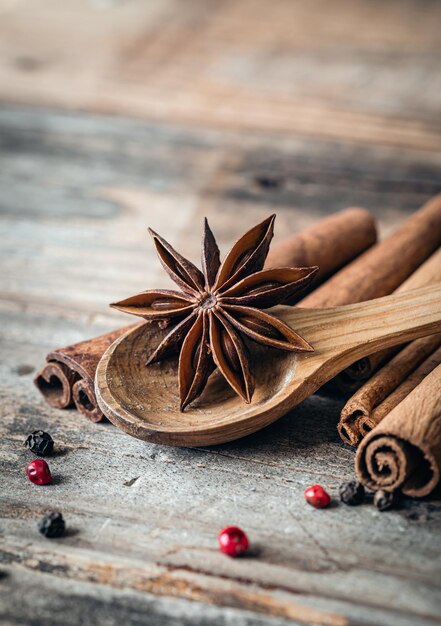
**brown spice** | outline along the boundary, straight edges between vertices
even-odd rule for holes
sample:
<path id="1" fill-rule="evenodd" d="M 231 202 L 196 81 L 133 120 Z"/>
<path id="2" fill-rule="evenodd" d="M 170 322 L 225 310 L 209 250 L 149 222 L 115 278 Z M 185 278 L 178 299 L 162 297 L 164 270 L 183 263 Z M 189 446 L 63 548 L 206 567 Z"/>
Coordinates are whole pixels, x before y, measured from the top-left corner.
<path id="1" fill-rule="evenodd" d="M 397 501 L 397 497 L 396 492 L 389 492 L 381 490 L 375 492 L 373 500 L 374 504 L 377 508 L 381 512 L 393 509 Z"/>
<path id="2" fill-rule="evenodd" d="M 357 445 L 365 433 L 360 431 L 360 424 L 370 425 L 370 431 L 376 424 L 376 418 L 373 418 L 374 411 L 402 382 L 441 345 L 441 333 L 416 340 L 407 346 L 380 370 L 373 375 L 349 400 L 342 410 L 337 429 L 343 441 L 351 445 Z"/>
<path id="3" fill-rule="evenodd" d="M 247 402 L 251 402 L 254 386 L 249 356 L 242 336 L 269 347 L 291 351 L 311 351 L 312 347 L 293 330 L 279 319 L 262 311 L 293 297 L 313 280 L 318 267 L 263 269 L 273 234 L 274 214 L 243 235 L 236 243 L 221 264 L 217 244 L 206 219 L 202 250 L 202 272 L 178 253 L 160 236 L 150 230 L 159 257 L 167 273 L 181 289 L 181 293 L 165 290 L 152 290 L 143 292 L 112 305 L 119 310 L 153 321 L 163 320 L 178 322 L 149 357 L 147 366 L 163 359 L 180 349 L 178 368 L 181 411 L 202 393 L 213 370 L 217 367 L 232 388 Z M 190 328 L 185 336 L 181 331 L 183 325 Z"/>
<path id="4" fill-rule="evenodd" d="M 355 470 L 360 481 L 369 488 L 376 490 L 394 491 L 400 489 L 404 494 L 415 497 L 425 497 L 438 485 L 441 473 L 441 363 L 375 427 L 376 428 L 363 439 L 357 451 L 355 462 Z"/>
<path id="5" fill-rule="evenodd" d="M 301 301 L 301 306 L 309 308 L 335 306 L 359 302 L 376 298 L 390 294 L 420 266 L 441 244 L 441 193 L 430 200 L 418 211 L 410 217 L 393 233 L 383 241 L 373 246 L 308 296 Z"/>
<path id="6" fill-rule="evenodd" d="M 305 229 L 277 243 L 269 252 L 265 266 L 269 268 L 287 266 L 293 267 L 310 266 L 317 265 L 319 269 L 314 285 L 318 284 L 376 243 L 377 237 L 375 221 L 371 213 L 364 208 L 349 208 L 342 211 L 337 212 L 325 218 Z"/>
<path id="7" fill-rule="evenodd" d="M 63 409 L 67 408 L 73 404 L 72 391 L 72 387 L 78 376 L 76 372 L 65 364 L 61 362 L 53 362 L 48 359 L 49 362 L 34 376 L 34 383 L 50 406 Z"/>
<path id="8" fill-rule="evenodd" d="M 104 416 L 97 406 L 94 390 L 94 378 L 97 365 L 103 353 L 116 339 L 133 326 L 133 325 L 97 337 L 92 340 L 88 340 L 50 352 L 46 357 L 47 363 L 34 379 L 34 383 L 49 404 L 57 408 L 66 408 L 73 403 L 80 412 L 92 421 L 100 421 Z"/>
<path id="9" fill-rule="evenodd" d="M 367 416 L 362 416 L 357 419 L 357 427 L 362 437 L 366 436 L 378 424 L 414 389 L 423 381 L 425 377 L 433 371 L 437 366 L 441 364 L 441 347 L 439 347 L 387 397 Z M 437 335 L 438 341 L 441 345 L 441 335 Z"/>
<path id="10" fill-rule="evenodd" d="M 414 289 L 437 283 L 441 281 L 441 249 L 438 249 L 405 281 L 395 290 L 395 293 L 402 293 Z M 400 350 L 401 346 L 397 346 L 371 355 L 357 362 L 345 370 L 345 376 L 350 380 L 365 380 L 384 363 L 386 362 Z"/>

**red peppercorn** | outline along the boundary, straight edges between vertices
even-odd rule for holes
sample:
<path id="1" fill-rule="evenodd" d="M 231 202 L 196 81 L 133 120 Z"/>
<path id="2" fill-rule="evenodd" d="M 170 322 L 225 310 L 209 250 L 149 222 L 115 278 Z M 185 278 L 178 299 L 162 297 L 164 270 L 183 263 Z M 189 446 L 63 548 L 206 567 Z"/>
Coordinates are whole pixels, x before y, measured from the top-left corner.
<path id="1" fill-rule="evenodd" d="M 316 508 L 326 508 L 330 503 L 331 499 L 329 495 L 324 488 L 320 485 L 316 484 L 306 489 L 304 493 L 304 496 L 307 502 Z"/>
<path id="2" fill-rule="evenodd" d="M 35 484 L 42 485 L 50 484 L 52 482 L 52 478 L 50 470 L 48 465 L 46 461 L 42 459 L 37 459 L 28 463 L 26 470 L 29 480 Z"/>
<path id="3" fill-rule="evenodd" d="M 230 557 L 236 557 L 244 554 L 248 550 L 249 544 L 248 538 L 243 530 L 235 526 L 228 526 L 221 530 L 219 534 L 219 550 Z"/>

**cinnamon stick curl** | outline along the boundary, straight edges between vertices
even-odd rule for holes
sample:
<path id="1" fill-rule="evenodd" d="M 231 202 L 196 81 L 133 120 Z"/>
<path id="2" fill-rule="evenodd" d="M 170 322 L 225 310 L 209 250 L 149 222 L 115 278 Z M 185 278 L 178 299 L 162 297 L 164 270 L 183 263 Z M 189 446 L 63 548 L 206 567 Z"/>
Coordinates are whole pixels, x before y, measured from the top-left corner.
<path id="1" fill-rule="evenodd" d="M 384 418 L 376 428 L 365 437 L 358 448 L 355 460 L 355 470 L 360 481 L 370 489 L 392 491 L 399 489 L 405 494 L 414 497 L 423 497 L 431 493 L 440 480 L 441 468 L 441 363 L 401 402 Z"/>

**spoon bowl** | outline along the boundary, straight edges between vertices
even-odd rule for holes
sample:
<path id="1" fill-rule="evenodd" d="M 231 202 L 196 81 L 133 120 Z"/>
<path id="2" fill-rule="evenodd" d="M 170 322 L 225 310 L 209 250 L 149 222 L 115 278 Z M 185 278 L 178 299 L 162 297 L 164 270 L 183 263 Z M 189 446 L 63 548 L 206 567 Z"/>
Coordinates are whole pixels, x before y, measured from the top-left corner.
<path id="1" fill-rule="evenodd" d="M 181 446 L 194 446 L 218 444 L 243 437 L 272 423 L 349 365 L 358 359 L 388 347 L 441 331 L 441 284 L 367 302 L 328 309 L 305 309 L 289 307 L 277 307 L 273 312 L 291 326 L 315 348 L 313 353 L 290 353 L 256 347 L 252 361 L 256 384 L 252 402 L 248 405 L 234 393 L 217 371 L 212 375 L 202 395 L 183 412 L 179 411 L 179 396 L 177 380 L 177 357 L 147 367 L 144 362 L 159 343 L 164 333 L 155 324 L 145 323 L 130 330 L 109 347 L 98 365 L 95 384 L 99 407 L 111 422 L 131 435 L 141 439 L 163 444 Z"/>

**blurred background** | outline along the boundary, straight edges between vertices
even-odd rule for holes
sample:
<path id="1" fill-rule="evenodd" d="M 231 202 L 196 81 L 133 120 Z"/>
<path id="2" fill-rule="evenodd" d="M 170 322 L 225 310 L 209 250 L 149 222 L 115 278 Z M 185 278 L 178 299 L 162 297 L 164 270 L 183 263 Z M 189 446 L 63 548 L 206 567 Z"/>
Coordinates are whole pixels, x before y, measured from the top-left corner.
<path id="1" fill-rule="evenodd" d="M 225 0 L 0 0 L 0 169 L 3 264 L 2 296 L 8 309 L 40 304 L 68 315 L 76 306 L 83 321 L 116 314 L 107 312 L 107 302 L 145 286 L 146 271 L 157 274 L 157 286 L 169 284 L 154 256 L 145 228 L 152 226 L 192 259 L 198 260 L 202 217 L 207 214 L 223 250 L 249 226 L 276 210 L 276 238 L 299 229 L 328 213 L 350 206 L 365 206 L 378 217 L 382 236 L 441 188 L 441 69 L 441 2 L 360 0 Z"/>

